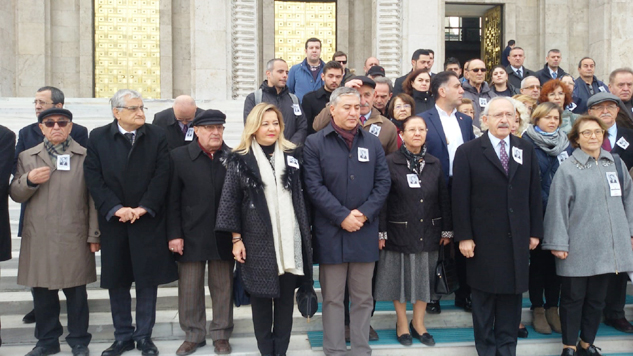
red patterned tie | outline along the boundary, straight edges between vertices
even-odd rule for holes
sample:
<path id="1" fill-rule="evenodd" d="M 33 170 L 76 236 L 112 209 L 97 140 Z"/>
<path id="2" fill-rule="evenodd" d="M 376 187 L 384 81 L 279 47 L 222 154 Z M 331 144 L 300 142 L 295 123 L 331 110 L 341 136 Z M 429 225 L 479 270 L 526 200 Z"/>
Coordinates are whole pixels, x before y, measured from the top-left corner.
<path id="1" fill-rule="evenodd" d="M 610 152 L 612 149 L 612 145 L 611 147 L 610 141 L 607 136 L 604 139 L 601 147 L 605 150 Z"/>

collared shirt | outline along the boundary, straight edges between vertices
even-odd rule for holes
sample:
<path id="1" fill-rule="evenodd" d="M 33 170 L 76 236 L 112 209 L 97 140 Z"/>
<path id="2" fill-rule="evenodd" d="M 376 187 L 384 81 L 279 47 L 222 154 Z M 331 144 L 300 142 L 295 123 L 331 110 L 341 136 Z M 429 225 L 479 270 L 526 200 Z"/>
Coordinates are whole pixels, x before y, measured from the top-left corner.
<path id="1" fill-rule="evenodd" d="M 371 109 L 367 114 L 363 115 L 361 114 L 359 117 L 360 122 L 361 120 L 361 125 L 364 125 L 366 121 L 370 118 L 372 111 Z M 363 121 L 362 117 L 365 117 L 365 120 Z"/>
<path id="2" fill-rule="evenodd" d="M 122 128 L 118 122 L 117 121 L 117 125 L 119 132 L 123 135 L 127 134 L 125 133 L 130 133 L 134 134 L 135 137 L 136 135 L 136 131 L 138 130 L 129 131 L 129 132 Z"/>
<path id="3" fill-rule="evenodd" d="M 617 126 L 615 123 L 607 130 L 608 138 L 612 148 L 615 148 L 615 146 L 617 135 Z"/>
<path id="4" fill-rule="evenodd" d="M 450 114 L 442 110 L 439 106 L 435 105 L 435 107 L 439 114 L 440 119 L 446 138 L 447 148 L 449 156 L 449 176 L 453 176 L 453 162 L 457 148 L 464 143 L 462 134 L 461 129 L 457 120 L 456 113 L 456 108 Z"/>
<path id="5" fill-rule="evenodd" d="M 554 72 L 556 76 L 558 75 L 557 71 L 558 70 L 554 71 L 548 66 L 548 68 L 550 75 L 551 78 L 554 78 Z M 560 79 L 558 78 L 557 78 L 555 79 Z"/>
<path id="6" fill-rule="evenodd" d="M 511 66 L 512 69 L 518 76 L 523 77 L 525 74 L 523 68 L 523 66 L 517 68 L 513 66 Z M 519 75 L 518 71 L 520 70 L 521 71 L 521 75 Z"/>
<path id="7" fill-rule="evenodd" d="M 492 134 L 488 130 L 488 135 L 492 145 L 499 159 L 501 159 L 500 155 L 501 143 L 500 145 L 501 140 Z M 510 148 L 510 134 L 503 139 L 504 140 L 506 144 L 505 150 L 509 158 Z"/>

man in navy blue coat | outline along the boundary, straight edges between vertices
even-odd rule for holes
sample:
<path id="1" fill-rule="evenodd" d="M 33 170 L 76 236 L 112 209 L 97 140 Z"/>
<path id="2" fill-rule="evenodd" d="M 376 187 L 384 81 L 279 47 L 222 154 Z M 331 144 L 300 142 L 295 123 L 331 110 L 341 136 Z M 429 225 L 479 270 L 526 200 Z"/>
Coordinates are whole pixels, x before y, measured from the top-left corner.
<path id="1" fill-rule="evenodd" d="M 327 127 L 308 137 L 305 144 L 304 153 L 305 184 L 308 195 L 314 207 L 313 240 L 315 262 L 320 263 L 320 280 L 323 297 L 323 350 L 328 355 L 343 355 L 347 353 L 344 329 L 344 292 L 347 281 L 351 301 L 350 334 L 352 353 L 370 355 L 369 339 L 370 317 L 373 306 L 372 279 L 375 262 L 379 259 L 378 228 L 380 211 L 387 197 L 390 187 L 390 177 L 381 143 L 377 137 L 359 128 L 360 96 L 354 88 L 340 87 L 331 94 L 329 108 L 332 118 Z"/>
<path id="2" fill-rule="evenodd" d="M 431 80 L 431 91 L 436 100 L 435 107 L 422 113 L 428 129 L 426 140 L 427 152 L 440 160 L 446 181 L 450 192 L 452 190 L 453 162 L 456 150 L 461 145 L 475 138 L 473 131 L 472 118 L 455 110 L 461 103 L 464 91 L 456 73 L 451 71 L 437 73 Z M 467 311 L 471 310 L 470 288 L 466 281 L 466 260 L 461 254 L 456 254 L 457 269 L 460 287 L 455 294 L 455 305 Z M 438 314 L 442 311 L 438 300 L 427 304 L 427 311 L 432 314 Z"/>
<path id="3" fill-rule="evenodd" d="M 595 70 L 595 61 L 589 57 L 585 57 L 580 60 L 578 68 L 579 73 L 579 77 L 575 80 L 575 84 L 572 97 L 577 99 L 576 107 L 571 111 L 578 114 L 583 114 L 587 113 L 588 107 L 587 102 L 589 98 L 596 94 L 603 92 L 609 93 L 608 86 L 597 78 L 594 74 Z"/>

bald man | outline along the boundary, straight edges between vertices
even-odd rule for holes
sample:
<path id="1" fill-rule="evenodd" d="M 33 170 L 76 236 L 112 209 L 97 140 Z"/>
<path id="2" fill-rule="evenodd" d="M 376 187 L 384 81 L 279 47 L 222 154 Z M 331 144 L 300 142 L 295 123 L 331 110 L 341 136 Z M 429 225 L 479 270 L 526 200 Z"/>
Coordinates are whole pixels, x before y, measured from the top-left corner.
<path id="1" fill-rule="evenodd" d="M 371 67 L 380 65 L 380 63 L 378 59 L 374 57 L 370 57 L 366 59 L 364 66 L 364 73 L 367 73 Z"/>
<path id="2" fill-rule="evenodd" d="M 197 107 L 195 101 L 191 96 L 186 95 L 182 95 L 177 97 L 174 101 L 172 108 L 166 109 L 155 114 L 152 124 L 161 127 L 165 129 L 168 143 L 168 147 L 170 151 L 193 141 L 196 137 L 191 124 L 194 118 L 203 110 Z"/>

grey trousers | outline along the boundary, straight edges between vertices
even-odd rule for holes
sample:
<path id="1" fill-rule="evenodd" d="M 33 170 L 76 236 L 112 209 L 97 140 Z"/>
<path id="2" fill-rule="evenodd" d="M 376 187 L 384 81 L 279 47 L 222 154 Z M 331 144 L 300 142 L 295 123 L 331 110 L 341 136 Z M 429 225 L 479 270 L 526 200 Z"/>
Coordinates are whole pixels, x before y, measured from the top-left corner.
<path id="1" fill-rule="evenodd" d="M 234 261 L 211 260 L 196 262 L 179 262 L 178 304 L 180 328 L 186 333 L 185 341 L 199 343 L 206 339 L 206 314 L 204 288 L 204 280 L 205 268 L 208 261 L 208 286 L 211 296 L 213 317 L 209 329 L 209 335 L 214 340 L 229 339 L 233 330 L 233 307 L 232 298 Z"/>
<path id="2" fill-rule="evenodd" d="M 375 262 L 365 263 L 321 264 L 319 274 L 323 298 L 322 308 L 323 336 L 323 352 L 329 356 L 341 356 L 347 354 L 345 339 L 344 301 L 345 286 L 347 281 L 351 303 L 350 322 L 351 355 L 371 355 L 372 351 L 369 345 L 370 318 L 373 307 L 372 280 Z"/>

